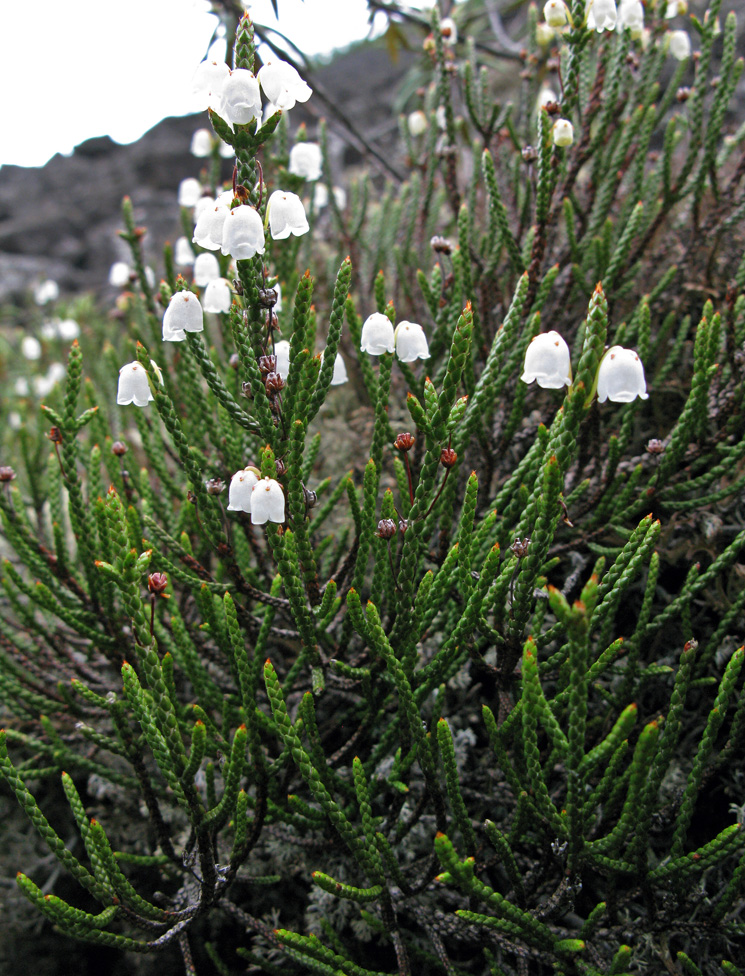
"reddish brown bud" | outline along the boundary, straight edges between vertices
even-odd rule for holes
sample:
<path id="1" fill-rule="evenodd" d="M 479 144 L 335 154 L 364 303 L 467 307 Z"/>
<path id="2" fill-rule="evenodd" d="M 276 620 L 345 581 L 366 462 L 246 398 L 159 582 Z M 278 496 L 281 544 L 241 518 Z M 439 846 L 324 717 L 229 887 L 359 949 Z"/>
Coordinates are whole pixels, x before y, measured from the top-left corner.
<path id="1" fill-rule="evenodd" d="M 517 538 L 510 547 L 510 551 L 520 559 L 526 555 L 528 551 L 531 538 L 527 537 L 521 540 Z"/>
<path id="2" fill-rule="evenodd" d="M 238 353 L 232 353 L 229 360 L 229 365 L 232 369 L 237 370 L 240 363 L 240 359 Z"/>
<path id="3" fill-rule="evenodd" d="M 442 449 L 440 457 L 440 462 L 445 468 L 450 469 L 457 463 L 457 454 L 455 450 L 449 447 Z"/>
<path id="4" fill-rule="evenodd" d="M 150 593 L 154 595 L 162 595 L 167 587 L 168 583 L 168 578 L 166 574 L 161 572 L 157 572 L 149 575 L 148 578 L 148 588 Z"/>
<path id="5" fill-rule="evenodd" d="M 277 301 L 277 293 L 275 289 L 271 288 L 267 289 L 259 289 L 258 294 L 258 302 L 261 307 L 268 308 L 273 308 Z"/>
<path id="6" fill-rule="evenodd" d="M 398 450 L 404 452 L 408 452 L 413 446 L 415 442 L 414 436 L 409 432 L 404 432 L 397 435 L 393 446 Z"/>
<path id="7" fill-rule="evenodd" d="M 275 467 L 277 478 L 283 477 L 286 473 L 286 466 L 284 461 L 280 458 L 275 459 Z"/>

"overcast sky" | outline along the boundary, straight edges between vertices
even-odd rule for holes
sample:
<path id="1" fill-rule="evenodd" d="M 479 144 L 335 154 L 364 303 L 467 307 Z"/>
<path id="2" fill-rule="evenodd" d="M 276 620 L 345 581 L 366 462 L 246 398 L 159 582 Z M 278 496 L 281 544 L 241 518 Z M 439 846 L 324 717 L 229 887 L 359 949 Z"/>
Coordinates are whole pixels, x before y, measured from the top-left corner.
<path id="1" fill-rule="evenodd" d="M 76 145 L 89 138 L 106 134 L 119 143 L 134 141 L 164 117 L 186 114 L 194 110 L 189 86 L 194 69 L 206 53 L 217 22 L 206 0 L 126 0 L 122 4 L 104 0 L 66 0 L 62 4 L 48 0 L 33 4 L 33 20 L 24 4 L 0 0 L 0 89 L 3 107 L 3 134 L 0 143 L 0 163 L 40 167 L 55 153 L 69 154 Z M 278 0 L 280 19 L 279 28 L 307 54 L 322 54 L 366 36 L 369 30 L 366 0 Z M 256 0 L 249 5 L 254 21 L 276 26 L 270 0 Z"/>

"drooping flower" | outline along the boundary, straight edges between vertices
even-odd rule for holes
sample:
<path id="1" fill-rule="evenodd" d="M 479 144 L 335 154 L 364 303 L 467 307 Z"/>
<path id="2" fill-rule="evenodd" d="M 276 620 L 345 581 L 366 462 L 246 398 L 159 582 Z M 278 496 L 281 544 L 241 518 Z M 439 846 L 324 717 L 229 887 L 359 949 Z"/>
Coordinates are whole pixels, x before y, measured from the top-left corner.
<path id="1" fill-rule="evenodd" d="M 237 124 L 244 125 L 261 118 L 262 112 L 261 98 L 259 84 L 255 76 L 248 69 L 237 68 L 232 71 L 224 83 L 222 90 L 218 112 L 231 126 Z"/>
<path id="2" fill-rule="evenodd" d="M 691 53 L 691 43 L 690 38 L 687 32 L 683 30 L 677 30 L 670 33 L 669 38 L 669 51 L 677 60 L 682 61 L 688 58 Z"/>
<path id="3" fill-rule="evenodd" d="M 195 256 L 190 244 L 186 237 L 182 236 L 176 240 L 174 251 L 174 261 L 177 266 L 182 267 L 192 266 L 195 261 Z"/>
<path id="4" fill-rule="evenodd" d="M 404 320 L 397 325 L 394 334 L 394 339 L 396 355 L 403 362 L 413 362 L 419 359 L 429 359 L 428 343 L 422 325 Z"/>
<path id="5" fill-rule="evenodd" d="M 47 279 L 38 283 L 34 288 L 34 301 L 39 305 L 44 305 L 57 300 L 59 296 L 59 285 L 54 279 Z"/>
<path id="6" fill-rule="evenodd" d="M 378 312 L 370 314 L 363 324 L 361 335 L 361 351 L 377 356 L 394 352 L 395 346 L 394 328 L 387 316 Z"/>
<path id="7" fill-rule="evenodd" d="M 440 22 L 440 30 L 444 46 L 452 46 L 456 44 L 458 37 L 457 27 L 453 19 L 449 17 L 445 17 Z"/>
<path id="8" fill-rule="evenodd" d="M 687 0 L 668 0 L 665 15 L 665 19 L 671 19 L 679 15 L 684 17 L 688 10 L 688 5 Z"/>
<path id="9" fill-rule="evenodd" d="M 252 489 L 260 479 L 260 471 L 251 465 L 233 474 L 229 488 L 229 501 L 227 507 L 227 511 L 241 511 L 247 513 L 251 513 L 251 501 Z"/>
<path id="10" fill-rule="evenodd" d="M 631 402 L 638 396 L 642 399 L 648 399 L 643 365 L 635 351 L 618 346 L 613 346 L 608 349 L 600 363 L 597 380 L 597 390 L 598 400 L 601 404 L 606 401 L 626 403 Z"/>
<path id="11" fill-rule="evenodd" d="M 534 337 L 526 352 L 522 382 L 531 383 L 535 380 L 542 389 L 559 389 L 566 385 L 570 385 L 572 381 L 570 357 L 569 349 L 565 340 L 554 330 Z"/>
<path id="12" fill-rule="evenodd" d="M 540 90 L 537 99 L 536 106 L 536 110 L 539 114 L 542 109 L 551 103 L 555 103 L 559 100 L 557 94 L 550 88 L 544 85 Z"/>
<path id="13" fill-rule="evenodd" d="M 199 110 L 210 108 L 214 110 L 219 110 L 220 94 L 230 74 L 229 66 L 224 62 L 204 60 L 197 66 L 192 79 L 192 91 L 196 99 Z"/>
<path id="14" fill-rule="evenodd" d="M 318 211 L 328 205 L 329 197 L 327 188 L 325 184 L 320 182 L 315 185 L 313 197 L 313 205 Z M 347 201 L 346 191 L 341 187 L 336 186 L 332 187 L 334 200 L 338 209 L 344 211 Z"/>
<path id="15" fill-rule="evenodd" d="M 309 231 L 309 226 L 302 202 L 296 194 L 289 192 L 277 190 L 272 193 L 267 203 L 267 210 L 270 232 L 273 239 L 285 239 L 291 235 L 301 236 Z"/>
<path id="16" fill-rule="evenodd" d="M 254 207 L 243 205 L 230 210 L 224 223 L 221 249 L 223 254 L 229 254 L 236 260 L 246 260 L 257 254 L 263 254 L 265 249 L 265 240 L 263 224 L 260 216 Z"/>
<path id="17" fill-rule="evenodd" d="M 639 36 L 644 26 L 644 10 L 641 0 L 621 0 L 620 6 L 618 10 L 618 26 L 628 29 L 633 37 Z"/>
<path id="18" fill-rule="evenodd" d="M 572 123 L 565 119 L 559 119 L 553 124 L 552 132 L 554 144 L 559 147 L 567 147 L 571 145 L 574 139 Z"/>
<path id="19" fill-rule="evenodd" d="M 549 0 L 545 4 L 543 10 L 544 18 L 547 24 L 552 28 L 562 28 L 567 22 L 567 9 L 563 0 Z"/>
<path id="20" fill-rule="evenodd" d="M 130 266 L 126 262 L 118 261 L 112 264 L 109 271 L 108 280 L 110 285 L 119 288 L 124 288 L 129 284 L 131 272 Z"/>
<path id="21" fill-rule="evenodd" d="M 283 379 L 287 379 L 289 373 L 290 361 L 290 343 L 286 340 L 280 340 L 274 343 L 275 367 L 275 372 L 281 375 Z"/>
<path id="22" fill-rule="evenodd" d="M 321 178 L 322 172 L 322 155 L 320 145 L 313 142 L 299 142 L 291 148 L 288 169 L 290 173 L 304 178 L 309 181 L 315 181 Z"/>
<path id="23" fill-rule="evenodd" d="M 337 352 L 335 359 L 331 383 L 332 386 L 344 384 L 344 383 L 348 382 L 348 376 L 346 366 L 340 352 Z M 322 363 L 324 358 L 324 350 L 321 353 L 321 357 Z"/>
<path id="24" fill-rule="evenodd" d="M 195 178 L 191 177 L 187 177 L 180 182 L 178 190 L 178 202 L 180 206 L 188 208 L 194 207 L 202 195 L 203 190 L 199 181 Z"/>
<path id="25" fill-rule="evenodd" d="M 149 385 L 147 373 L 141 364 L 135 361 L 124 365 L 119 372 L 117 395 L 117 405 L 127 405 L 133 403 L 139 407 L 144 407 L 154 399 Z M 162 383 L 162 374 L 156 364 L 151 360 L 151 364 L 160 383 Z"/>
<path id="26" fill-rule="evenodd" d="M 257 482 L 252 489 L 250 505 L 252 524 L 264 524 L 268 521 L 279 523 L 285 522 L 285 497 L 281 486 L 276 480 L 265 477 Z"/>
<path id="27" fill-rule="evenodd" d="M 302 78 L 293 66 L 281 59 L 268 60 L 258 72 L 258 79 L 267 99 L 275 105 L 277 109 L 285 111 L 293 108 L 296 102 L 306 102 L 312 94 L 312 90 Z"/>
<path id="28" fill-rule="evenodd" d="M 407 122 L 409 133 L 415 138 L 423 134 L 428 129 L 428 121 L 425 112 L 421 110 L 415 110 L 408 115 Z"/>
<path id="29" fill-rule="evenodd" d="M 617 25 L 618 15 L 615 0 L 589 0 L 586 7 L 587 19 L 587 28 L 596 30 L 599 33 L 605 30 L 613 31 Z"/>
<path id="30" fill-rule="evenodd" d="M 225 313 L 229 311 L 232 303 L 232 294 L 229 283 L 226 279 L 219 277 L 209 282 L 202 297 L 202 304 L 204 311 L 212 313 Z"/>
<path id="31" fill-rule="evenodd" d="M 63 341 L 71 341 L 79 337 L 80 333 L 80 327 L 77 321 L 70 318 L 58 321 L 56 333 L 57 337 Z"/>
<path id="32" fill-rule="evenodd" d="M 223 238 L 223 227 L 230 211 L 226 204 L 216 203 L 213 207 L 208 207 L 201 212 L 197 220 L 192 241 L 200 246 L 210 250 L 216 250 L 221 247 Z"/>
<path id="33" fill-rule="evenodd" d="M 190 151 L 196 158 L 205 158 L 211 155 L 213 143 L 213 137 L 211 131 L 205 128 L 202 128 L 195 131 L 193 134 L 190 146 Z"/>
<path id="34" fill-rule="evenodd" d="M 33 336 L 27 335 L 22 339 L 21 346 L 21 352 L 24 358 L 30 361 L 41 359 L 42 351 L 41 344 L 37 338 Z"/>
<path id="35" fill-rule="evenodd" d="M 210 251 L 200 253 L 195 259 L 194 264 L 194 283 L 200 287 L 208 285 L 210 281 L 220 277 L 220 270 L 218 258 Z"/>
<path id="36" fill-rule="evenodd" d="M 173 295 L 163 317 L 163 329 L 162 336 L 164 341 L 184 341 L 186 332 L 202 332 L 204 327 L 202 307 L 196 295 L 189 291 L 179 291 Z"/>

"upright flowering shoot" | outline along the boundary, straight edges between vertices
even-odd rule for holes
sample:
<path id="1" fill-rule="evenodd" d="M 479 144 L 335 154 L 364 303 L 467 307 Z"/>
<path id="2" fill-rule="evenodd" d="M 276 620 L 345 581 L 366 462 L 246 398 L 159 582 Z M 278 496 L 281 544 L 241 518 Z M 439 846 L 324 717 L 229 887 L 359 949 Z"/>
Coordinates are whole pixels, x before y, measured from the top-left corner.
<path id="1" fill-rule="evenodd" d="M 526 352 L 523 372 L 521 379 L 528 384 L 537 381 L 538 385 L 545 389 L 559 389 L 572 383 L 570 352 L 567 344 L 557 331 L 552 331 L 535 336 L 532 340 Z"/>

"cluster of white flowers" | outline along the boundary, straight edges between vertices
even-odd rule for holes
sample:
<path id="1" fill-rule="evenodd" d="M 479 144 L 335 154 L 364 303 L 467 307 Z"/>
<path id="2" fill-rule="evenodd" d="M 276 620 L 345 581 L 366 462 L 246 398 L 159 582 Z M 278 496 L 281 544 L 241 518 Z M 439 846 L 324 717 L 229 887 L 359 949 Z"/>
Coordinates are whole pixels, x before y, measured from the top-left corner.
<path id="1" fill-rule="evenodd" d="M 428 343 L 422 325 L 403 320 L 395 328 L 387 316 L 376 311 L 369 316 L 363 324 L 361 336 L 361 351 L 377 356 L 395 352 L 401 362 L 413 362 L 418 359 L 429 359 Z"/>
<path id="2" fill-rule="evenodd" d="M 229 496 L 228 511 L 244 512 L 251 515 L 251 524 L 264 524 L 268 521 L 282 523 L 285 518 L 285 497 L 281 486 L 275 479 L 262 478 L 259 470 L 251 465 L 233 474 L 229 488 Z"/>
<path id="3" fill-rule="evenodd" d="M 642 363 L 636 351 L 616 345 L 606 351 L 600 363 L 597 378 L 597 400 L 602 403 L 607 400 L 624 403 L 631 402 L 637 398 L 647 399 L 646 382 Z M 536 381 L 543 389 L 559 389 L 572 383 L 570 352 L 565 341 L 557 331 L 551 331 L 534 337 L 527 349 L 521 379 L 528 384 Z"/>

